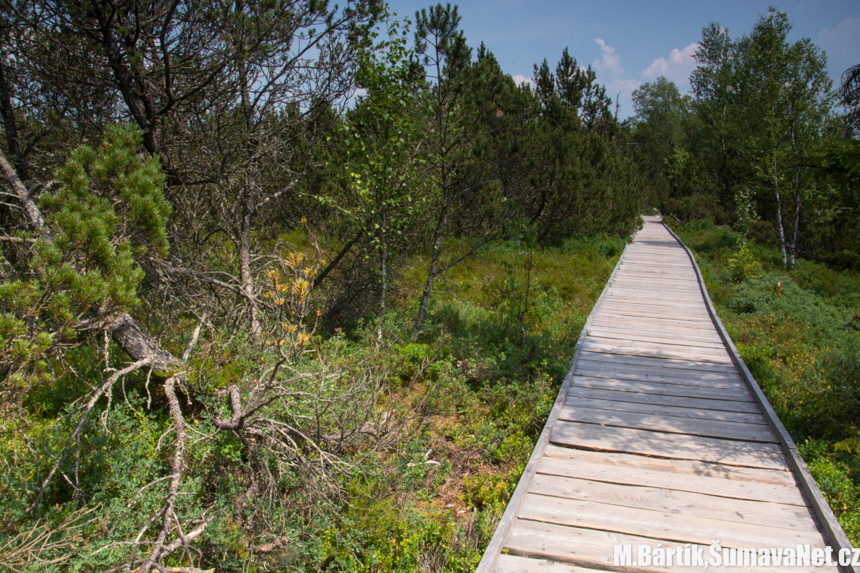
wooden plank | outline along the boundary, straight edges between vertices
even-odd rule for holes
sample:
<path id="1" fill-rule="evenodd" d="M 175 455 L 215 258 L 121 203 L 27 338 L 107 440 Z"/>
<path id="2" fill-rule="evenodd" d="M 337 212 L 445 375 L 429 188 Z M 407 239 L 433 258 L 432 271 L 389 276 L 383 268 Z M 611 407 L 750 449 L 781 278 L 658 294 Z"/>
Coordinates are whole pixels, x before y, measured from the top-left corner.
<path id="1" fill-rule="evenodd" d="M 818 533 L 814 518 L 808 507 L 762 501 L 752 501 L 699 493 L 675 490 L 668 488 L 610 483 L 538 473 L 534 478 L 529 491 L 536 494 L 624 507 L 628 507 L 696 518 L 701 517 L 723 521 Z"/>
<path id="2" fill-rule="evenodd" d="M 647 307 L 640 305 L 632 305 L 624 303 L 618 303 L 611 305 L 605 305 L 598 317 L 611 317 L 619 319 L 631 319 L 649 322 L 653 320 L 674 321 L 678 327 L 702 329 L 712 331 L 706 315 L 697 312 L 680 309 L 663 309 L 655 307 Z"/>
<path id="3" fill-rule="evenodd" d="M 568 405 L 561 409 L 559 420 L 622 428 L 629 428 L 695 436 L 709 437 L 751 442 L 776 443 L 777 439 L 768 426 L 753 424 L 704 419 L 694 419 L 653 415 L 629 411 L 607 410 Z"/>
<path id="4" fill-rule="evenodd" d="M 649 328 L 670 327 L 677 329 L 689 330 L 691 334 L 697 335 L 701 335 L 705 334 L 710 336 L 714 334 L 713 322 L 707 321 L 700 321 L 696 322 L 675 320 L 662 317 L 657 317 L 645 318 L 614 313 L 607 311 L 596 314 L 591 324 L 616 326 L 617 325 L 625 325 L 636 328 L 644 326 Z"/>
<path id="5" fill-rule="evenodd" d="M 676 278 L 669 280 L 658 280 L 643 278 L 639 274 L 635 273 L 621 272 L 610 283 L 611 288 L 618 288 L 622 285 L 629 285 L 630 290 L 636 291 L 640 289 L 647 289 L 654 290 L 664 286 L 666 288 L 659 292 L 673 292 L 694 293 L 701 297 L 701 290 L 695 279 L 689 280 L 680 280 Z"/>
<path id="6" fill-rule="evenodd" d="M 637 295 L 623 294 L 616 293 L 613 289 L 609 294 L 604 304 L 606 308 L 616 305 L 624 305 L 637 308 L 652 308 L 670 311 L 682 311 L 694 312 L 703 316 L 707 316 L 707 312 L 702 303 L 701 297 L 691 297 L 688 299 L 675 293 L 672 297 L 661 298 L 652 296 L 642 296 L 642 292 Z"/>
<path id="7" fill-rule="evenodd" d="M 691 306 L 695 303 L 702 304 L 702 295 L 700 291 L 692 287 L 680 286 L 673 288 L 668 285 L 661 284 L 669 281 L 636 281 L 631 278 L 621 278 L 614 281 L 610 286 L 609 297 L 613 300 L 623 300 L 627 299 L 643 303 L 651 302 L 664 304 L 676 299 L 680 302 Z"/>
<path id="8" fill-rule="evenodd" d="M 649 381 L 704 386 L 711 388 L 746 388 L 742 380 L 738 375 L 730 372 L 719 372 L 697 371 L 686 369 L 680 370 L 672 368 L 646 367 L 634 364 L 612 363 L 596 360 L 584 360 L 579 362 L 576 371 L 578 375 L 610 377 L 634 380 Z M 590 370 L 593 374 L 587 374 Z"/>
<path id="9" fill-rule="evenodd" d="M 584 363 L 581 368 L 577 368 L 576 375 L 580 376 L 598 378 L 609 378 L 621 380 L 690 386 L 705 389 L 716 389 L 734 391 L 744 396 L 750 396 L 749 390 L 743 383 L 729 376 L 721 378 L 716 376 L 685 376 L 680 372 L 657 369 L 632 368 L 625 365 L 609 365 L 597 363 Z"/>
<path id="10" fill-rule="evenodd" d="M 678 292 L 667 293 L 664 289 L 657 295 L 657 290 L 647 291 L 640 289 L 631 289 L 622 291 L 617 287 L 612 287 L 604 304 L 622 303 L 634 306 L 667 308 L 672 309 L 690 309 L 707 314 L 700 295 L 691 294 L 687 296 Z M 654 289 L 660 288 L 655 284 Z"/>
<path id="11" fill-rule="evenodd" d="M 604 570 L 622 570 L 613 566 L 613 546 L 618 545 L 631 545 L 634 549 L 641 545 L 647 545 L 655 549 L 660 542 L 665 549 L 676 550 L 684 544 L 647 537 L 637 536 L 523 520 L 518 520 L 509 537 L 506 548 L 510 554 L 548 560 Z M 836 568 L 772 567 L 752 567 L 742 570 L 757 573 L 821 573 L 825 571 L 836 571 Z M 689 573 L 693 568 L 680 566 L 675 559 L 672 566 L 646 567 L 625 567 L 623 571 L 630 573 Z M 741 571 L 738 567 L 708 566 L 708 573 L 725 573 Z"/>
<path id="12" fill-rule="evenodd" d="M 668 277 L 672 280 L 670 284 L 695 284 L 695 278 L 691 273 L 691 267 L 684 268 L 660 269 L 660 265 L 659 260 L 656 264 L 650 263 L 637 263 L 629 258 L 621 260 L 621 266 L 616 278 L 628 276 L 633 276 L 641 280 L 648 280 L 652 277 Z"/>
<path id="13" fill-rule="evenodd" d="M 692 270 L 689 262 L 685 263 L 681 262 L 675 263 L 665 262 L 659 258 L 654 259 L 660 266 L 656 267 L 649 262 L 639 261 L 631 257 L 621 260 L 622 268 L 641 269 L 646 272 L 654 273 L 675 271 L 680 272 L 684 272 Z"/>
<path id="14" fill-rule="evenodd" d="M 517 520 L 506 541 L 505 548 L 510 554 L 538 559 L 542 558 L 559 563 L 564 563 L 604 570 L 613 570 L 613 546 L 628 544 L 635 548 L 643 544 L 655 547 L 659 542 L 652 538 L 632 536 L 609 532 L 562 526 L 525 520 Z M 652 568 L 625 568 L 625 571 L 654 573 L 661 572 L 689 572 L 690 568 Z M 664 542 L 663 547 L 674 548 L 683 544 Z M 709 572 L 721 571 L 717 568 L 709 568 Z"/>
<path id="15" fill-rule="evenodd" d="M 506 554 L 501 554 L 498 559 L 493 570 L 494 573 L 603 573 L 599 570 L 568 564 L 559 563 L 543 559 L 535 559 Z"/>
<path id="16" fill-rule="evenodd" d="M 656 329 L 650 331 L 643 329 L 624 329 L 605 326 L 597 326 L 591 325 L 587 331 L 587 336 L 606 339 L 648 342 L 675 345 L 690 348 L 702 348 L 721 349 L 725 351 L 725 347 L 721 341 L 695 338 L 684 336 L 686 333 Z"/>
<path id="17" fill-rule="evenodd" d="M 652 316 L 621 312 L 607 309 L 604 309 L 595 316 L 595 321 L 600 322 L 610 321 L 614 323 L 626 323 L 639 325 L 658 326 L 672 326 L 704 331 L 711 333 L 713 332 L 713 323 L 706 320 L 684 320 L 655 315 Z"/>
<path id="18" fill-rule="evenodd" d="M 823 548 L 826 544 L 820 533 L 734 522 L 627 507 L 531 494 L 526 495 L 520 507 L 519 518 L 562 525 L 617 532 L 629 535 L 653 537 L 683 543 L 695 543 L 708 546 L 712 540 L 719 539 L 723 547 L 769 547 L 784 546 L 795 547 L 799 544 Z"/>
<path id="19" fill-rule="evenodd" d="M 576 376 L 607 378 L 632 381 L 691 386 L 703 389 L 718 389 L 739 392 L 745 395 L 749 395 L 748 389 L 730 373 L 682 370 L 662 368 L 639 367 L 627 364 L 617 364 L 595 361 L 584 361 L 581 366 L 576 369 Z"/>
<path id="20" fill-rule="evenodd" d="M 611 378 L 576 376 L 575 386 L 580 387 L 651 394 L 697 398 L 718 399 L 733 399 L 739 401 L 755 402 L 753 398 L 748 391 L 721 389 L 717 390 L 693 386 L 635 381 Z"/>
<path id="21" fill-rule="evenodd" d="M 690 280 L 654 281 L 642 278 L 637 274 L 620 273 L 612 280 L 610 293 L 620 289 L 634 296 L 640 296 L 644 291 L 661 295 L 669 293 L 675 293 L 688 294 L 698 300 L 702 299 L 701 289 L 694 277 Z M 623 285 L 632 285 L 626 289 Z"/>
<path id="22" fill-rule="evenodd" d="M 708 345 L 718 348 L 725 348 L 721 340 L 713 334 L 703 330 L 694 331 L 690 329 L 663 327 L 643 324 L 615 323 L 608 321 L 596 321 L 588 327 L 587 333 L 605 333 L 613 336 L 650 337 L 660 340 L 672 340 L 693 345 Z"/>
<path id="23" fill-rule="evenodd" d="M 601 307 L 601 311 L 610 310 L 620 310 L 626 312 L 657 313 L 660 316 L 670 317 L 678 319 L 687 320 L 691 318 L 706 321 L 709 317 L 706 310 L 699 304 L 673 304 L 668 302 L 664 303 L 655 301 L 651 302 L 643 302 L 616 297 L 609 297 Z"/>
<path id="24" fill-rule="evenodd" d="M 724 464 L 771 469 L 788 469 L 787 462 L 781 448 L 776 444 L 748 442 L 635 429 L 574 422 L 558 421 L 555 425 L 550 438 L 551 443 L 571 447 L 649 455 L 671 458 L 715 462 Z"/>
<path id="25" fill-rule="evenodd" d="M 690 273 L 690 269 L 685 269 L 657 270 L 653 269 L 654 264 L 647 264 L 643 265 L 639 264 L 634 265 L 622 261 L 622 265 L 618 274 L 614 280 L 619 282 L 629 280 L 633 280 L 652 284 L 660 282 L 664 282 L 671 285 L 688 287 L 695 286 L 695 279 Z"/>
<path id="26" fill-rule="evenodd" d="M 694 360 L 698 362 L 706 362 L 718 364 L 733 364 L 729 355 L 725 352 L 717 353 L 713 351 L 695 349 L 693 350 L 665 345 L 661 348 L 649 348 L 630 342 L 611 341 L 607 342 L 596 342 L 600 340 L 607 340 L 588 337 L 584 341 L 583 350 L 589 352 L 597 352 L 606 354 L 666 358 L 675 359 Z"/>
<path id="27" fill-rule="evenodd" d="M 629 401 L 606 399 L 597 399 L 577 396 L 568 391 L 566 405 L 572 407 L 593 410 L 613 410 L 667 418 L 680 418 L 712 422 L 717 421 L 732 422 L 768 426 L 768 422 L 762 414 L 738 412 L 731 410 L 725 411 L 710 409 L 702 409 L 688 405 L 676 406 L 658 404 L 638 403 Z M 726 402 L 723 407 L 729 407 L 734 402 Z M 615 395 L 624 394 L 615 391 Z"/>
<path id="28" fill-rule="evenodd" d="M 681 344 L 671 344 L 660 342 L 615 339 L 588 334 L 584 342 L 593 348 L 602 350 L 608 353 L 624 353 L 613 351 L 617 349 L 621 351 L 671 353 L 672 357 L 679 357 L 692 360 L 730 360 L 730 355 L 722 348 L 692 347 Z"/>
<path id="29" fill-rule="evenodd" d="M 685 306 L 702 308 L 702 302 L 701 295 L 692 291 L 689 292 L 663 289 L 656 285 L 651 287 L 638 286 L 634 288 L 626 288 L 619 286 L 613 286 L 609 295 L 613 301 L 626 301 L 635 304 L 660 303 L 670 304 L 675 302 L 684 304 Z"/>
<path id="30" fill-rule="evenodd" d="M 814 519 L 808 507 L 804 506 L 775 503 L 771 501 L 755 501 L 672 489 L 664 487 L 653 487 L 605 482 L 556 475 L 541 472 L 533 478 L 530 492 L 541 495 L 648 510 L 693 517 L 703 517 L 717 520 L 818 533 Z"/>
<path id="31" fill-rule="evenodd" d="M 736 367 L 730 364 L 718 364 L 696 360 L 685 359 L 629 356 L 604 352 L 594 352 L 583 349 L 582 358 L 586 360 L 604 362 L 612 364 L 617 363 L 629 364 L 647 367 L 669 368 L 679 370 L 691 370 L 730 373 L 737 373 Z"/>
<path id="32" fill-rule="evenodd" d="M 704 410 L 703 416 L 710 412 L 731 412 L 740 415 L 758 415 L 762 412 L 755 402 L 749 401 L 728 400 L 723 397 L 719 399 L 642 393 L 573 386 L 568 390 L 567 395 L 571 399 L 594 399 L 619 404 L 619 408 L 630 403 L 636 404 L 662 406 L 673 406 L 696 412 Z"/>
<path id="33" fill-rule="evenodd" d="M 806 502 L 797 486 L 792 473 L 786 470 L 777 470 L 731 466 L 715 463 L 687 460 L 652 458 L 640 455 L 580 450 L 550 444 L 546 450 L 539 467 L 539 473 L 556 475 L 612 483 L 663 488 L 740 499 L 806 506 Z"/>
<path id="34" fill-rule="evenodd" d="M 664 341 L 658 341 L 638 340 L 628 335 L 624 339 L 619 336 L 607 336 L 596 333 L 594 329 L 589 328 L 586 333 L 586 343 L 621 346 L 634 348 L 675 351 L 690 354 L 694 358 L 698 356 L 730 357 L 724 346 L 712 342 L 708 345 L 694 346 L 689 342 L 680 338 L 668 338 Z"/>

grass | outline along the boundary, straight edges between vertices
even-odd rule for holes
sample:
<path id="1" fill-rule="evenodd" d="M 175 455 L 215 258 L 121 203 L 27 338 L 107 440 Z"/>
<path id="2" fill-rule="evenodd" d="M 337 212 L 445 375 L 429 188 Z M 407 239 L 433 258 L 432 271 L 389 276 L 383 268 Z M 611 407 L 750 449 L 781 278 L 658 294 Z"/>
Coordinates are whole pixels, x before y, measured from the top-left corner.
<path id="1" fill-rule="evenodd" d="M 624 240 L 600 237 L 572 239 L 559 248 L 535 248 L 531 253 L 517 242 L 500 245 L 453 268 L 435 290 L 429 318 L 417 342 L 407 338 L 415 302 L 423 285 L 423 261 L 411 260 L 403 270 L 402 302 L 392 310 L 386 344 L 404 379 L 412 376 L 420 364 L 426 364 L 426 377 L 409 391 L 421 393 L 428 408 L 426 423 L 410 442 L 377 463 L 366 477 L 353 484 L 348 512 L 330 520 L 315 542 L 305 544 L 302 570 L 375 571 L 474 571 L 530 455 L 569 365 L 578 334 L 623 249 Z M 465 242 L 447 245 L 454 256 L 469 247 Z M 364 323 L 365 332 L 374 333 L 374 324 Z M 363 345 L 368 337 L 357 335 L 354 339 Z"/>
<path id="2" fill-rule="evenodd" d="M 309 376 L 292 381 L 296 395 L 315 395 L 318 400 L 291 400 L 292 417 L 311 416 L 321 396 L 337 397 L 338 386 L 318 390 L 314 373 L 322 363 L 313 357 L 324 354 L 329 368 L 346 372 L 372 372 L 385 382 L 377 409 L 413 415 L 402 440 L 370 453 L 361 444 L 339 453 L 346 462 L 362 461 L 355 467 L 319 480 L 297 465 L 278 469 L 276 486 L 242 510 L 231 505 L 247 485 L 253 462 L 242 440 L 230 432 L 219 432 L 211 439 L 197 439 L 214 433 L 210 413 L 224 407 L 222 398 L 205 398 L 231 385 L 250 388 L 272 362 L 271 347 L 215 329 L 190 361 L 189 392 L 181 400 L 194 438 L 187 443 L 182 495 L 176 509 L 179 519 L 188 521 L 205 509 L 219 514 L 199 539 L 205 563 L 220 570 L 316 572 L 474 572 L 533 449 L 569 365 L 579 333 L 626 243 L 620 239 L 581 236 L 555 248 L 532 248 L 515 241 L 495 246 L 455 267 L 437 284 L 427 319 L 417 340 L 410 335 L 427 263 L 418 259 L 399 261 L 381 344 L 373 311 L 307 343 L 309 349 L 290 367 Z M 21 571 L 83 571 L 108 569 L 127 558 L 127 540 L 137 537 L 142 517 L 156 514 L 161 502 L 160 480 L 169 464 L 171 423 L 161 396 L 144 373 L 129 376 L 113 391 L 110 407 L 101 404 L 83 429 L 81 444 L 80 489 L 87 497 L 78 498 L 75 489 L 60 479 L 46 494 L 44 520 L 53 543 L 42 554 L 57 560 L 52 566 L 35 562 L 17 549 L 30 533 L 29 499 L 77 419 L 73 405 L 104 369 L 103 339 L 69 350 L 65 357 L 68 371 L 30 392 L 24 404 L 29 416 L 27 443 L 13 431 L 0 436 L 0 542 L 0 558 Z M 282 237 L 311 260 L 316 249 L 300 233 Z M 276 550 L 253 554 L 248 543 L 260 544 L 277 535 Z M 464 241 L 445 245 L 451 257 L 465 253 L 470 246 Z M 260 535 L 243 523 L 250 515 L 268 528 Z M 117 367 L 125 360 L 118 348 L 109 346 L 111 365 Z M 166 565 L 186 566 L 191 558 L 177 552 Z M 79 471 L 68 459 L 59 468 L 66 475 Z M 182 349 L 185 339 L 176 338 L 171 348 Z"/>
<path id="3" fill-rule="evenodd" d="M 837 271 L 817 263 L 800 259 L 792 269 L 783 269 L 779 251 L 744 241 L 743 237 L 725 228 L 716 227 L 708 220 L 672 227 L 694 252 L 717 311 L 742 356 L 798 446 L 799 450 L 853 545 L 860 545 L 860 355 L 860 276 L 851 271 Z"/>

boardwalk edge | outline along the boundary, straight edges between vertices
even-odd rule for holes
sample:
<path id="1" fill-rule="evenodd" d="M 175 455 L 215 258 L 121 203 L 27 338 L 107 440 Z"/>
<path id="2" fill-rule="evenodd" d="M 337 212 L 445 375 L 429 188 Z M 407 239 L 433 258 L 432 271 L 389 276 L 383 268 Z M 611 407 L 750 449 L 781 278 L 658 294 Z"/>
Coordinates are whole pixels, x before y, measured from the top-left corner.
<path id="1" fill-rule="evenodd" d="M 850 542 L 804 461 L 797 451 L 795 443 L 778 417 L 749 369 L 743 360 L 721 321 L 710 298 L 701 272 L 694 256 L 686 245 L 664 221 L 664 226 L 685 250 L 694 267 L 699 285 L 709 314 L 734 363 L 740 370 L 744 379 L 750 388 L 756 400 L 764 412 L 769 424 L 776 433 L 797 479 L 808 498 L 815 514 L 836 555 L 843 549 L 853 549 Z M 848 573 L 859 573 L 856 568 L 849 565 L 839 567 L 841 571 Z"/>

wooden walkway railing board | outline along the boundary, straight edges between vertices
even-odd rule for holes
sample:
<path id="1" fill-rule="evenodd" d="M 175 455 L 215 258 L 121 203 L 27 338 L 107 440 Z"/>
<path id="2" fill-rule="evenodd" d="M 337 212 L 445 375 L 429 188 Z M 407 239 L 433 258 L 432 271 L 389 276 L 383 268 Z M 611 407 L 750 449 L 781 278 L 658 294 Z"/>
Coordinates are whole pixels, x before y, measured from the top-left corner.
<path id="1" fill-rule="evenodd" d="M 813 547 L 851 547 L 785 432 L 717 318 L 690 253 L 656 217 L 645 217 L 644 226 L 626 249 L 580 336 L 572 365 L 533 454 L 479 566 L 478 572 L 582 572 L 599 570 L 690 571 L 689 567 L 614 567 L 613 548 L 619 544 L 677 547 L 692 543 L 707 546 L 718 539 L 723 547 L 779 548 L 806 545 Z M 832 567 L 765 567 L 755 571 L 837 571 Z M 739 569 L 708 567 L 712 571 Z"/>

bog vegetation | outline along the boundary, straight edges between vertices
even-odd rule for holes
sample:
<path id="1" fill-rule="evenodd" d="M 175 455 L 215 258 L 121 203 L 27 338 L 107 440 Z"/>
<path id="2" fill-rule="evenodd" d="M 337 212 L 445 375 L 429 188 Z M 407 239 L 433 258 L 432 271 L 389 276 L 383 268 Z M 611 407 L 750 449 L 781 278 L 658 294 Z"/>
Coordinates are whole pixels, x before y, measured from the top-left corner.
<path id="1" fill-rule="evenodd" d="M 850 535 L 857 544 L 857 405 L 856 274 L 858 264 L 857 73 L 847 75 L 841 96 L 848 114 L 838 115 L 821 51 L 807 41 L 787 43 L 788 19 L 774 10 L 763 16 L 750 35 L 734 40 L 716 24 L 704 29 L 692 100 L 663 78 L 635 92 L 637 117 L 621 123 L 604 87 L 565 50 L 553 69 L 547 60 L 534 66 L 534 88 L 513 82 L 485 45 L 470 46 L 455 7 L 438 5 L 399 20 L 378 0 L 353 1 L 344 9 L 316 0 L 130 3 L 8 0 L 0 15 L 0 195 L 0 567 L 13 571 L 399 571 L 472 571 L 532 450 L 566 369 L 582 325 L 644 209 L 658 208 L 669 218 L 711 220 L 684 228 L 696 248 L 714 254 L 712 280 L 746 354 L 791 427 Z M 767 289 L 776 277 L 786 283 L 778 300 Z"/>

